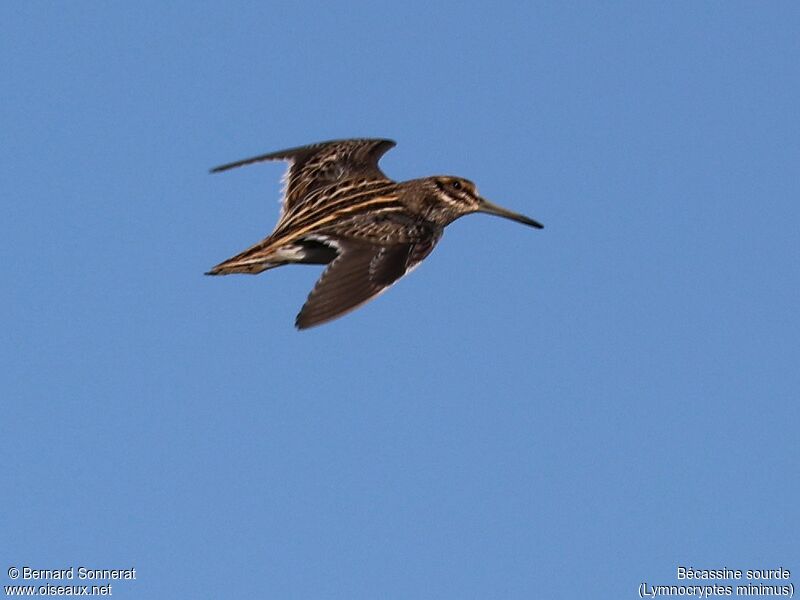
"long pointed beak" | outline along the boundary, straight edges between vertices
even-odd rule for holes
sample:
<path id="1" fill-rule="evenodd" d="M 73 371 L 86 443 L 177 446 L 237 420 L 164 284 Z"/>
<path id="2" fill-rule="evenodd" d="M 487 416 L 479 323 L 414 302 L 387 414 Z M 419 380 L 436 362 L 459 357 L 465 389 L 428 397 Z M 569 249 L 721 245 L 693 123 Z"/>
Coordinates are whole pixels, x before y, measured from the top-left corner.
<path id="1" fill-rule="evenodd" d="M 520 223 L 540 229 L 544 227 L 541 223 L 521 214 L 513 212 L 504 208 L 494 204 L 485 199 L 481 198 L 478 212 L 481 212 L 498 216 L 513 220 Z"/>

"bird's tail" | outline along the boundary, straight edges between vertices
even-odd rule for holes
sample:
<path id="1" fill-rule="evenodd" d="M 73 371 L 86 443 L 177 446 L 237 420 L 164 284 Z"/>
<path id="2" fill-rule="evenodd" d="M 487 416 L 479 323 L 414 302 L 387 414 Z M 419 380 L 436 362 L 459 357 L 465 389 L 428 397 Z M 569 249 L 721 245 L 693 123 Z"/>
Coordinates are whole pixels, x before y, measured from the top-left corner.
<path id="1" fill-rule="evenodd" d="M 267 263 L 261 262 L 257 263 L 233 261 L 235 259 L 230 259 L 215 266 L 204 274 L 207 275 L 215 276 L 219 275 L 240 274 L 258 274 L 266 270 L 280 266 L 286 263 Z"/>
<path id="2" fill-rule="evenodd" d="M 265 245 L 263 242 L 253 246 L 242 252 L 220 263 L 204 274 L 209 275 L 248 274 L 254 275 L 269 269 L 277 267 L 287 263 L 285 261 L 275 260 L 269 260 L 276 258 L 269 253 L 265 251 Z"/>
<path id="3" fill-rule="evenodd" d="M 276 245 L 266 240 L 217 265 L 210 270 L 206 275 L 224 275 L 236 273 L 257 274 L 266 270 L 289 264 L 328 264 L 337 256 L 338 250 L 328 242 L 311 239 L 300 239 L 289 243 Z"/>

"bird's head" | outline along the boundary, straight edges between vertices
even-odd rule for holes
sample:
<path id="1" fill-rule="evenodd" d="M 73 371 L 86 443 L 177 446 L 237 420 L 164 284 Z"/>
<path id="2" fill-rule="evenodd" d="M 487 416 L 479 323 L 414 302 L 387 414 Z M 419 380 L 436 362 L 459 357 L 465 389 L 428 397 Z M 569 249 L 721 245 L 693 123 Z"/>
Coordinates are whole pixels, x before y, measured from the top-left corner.
<path id="1" fill-rule="evenodd" d="M 526 225 L 538 228 L 544 227 L 540 223 L 526 216 L 511 211 L 490 202 L 478 194 L 475 184 L 463 178 L 451 176 L 436 176 L 425 179 L 430 191 L 428 195 L 428 215 L 430 219 L 440 224 L 445 225 L 464 215 L 479 212 L 490 214 L 510 219 Z"/>

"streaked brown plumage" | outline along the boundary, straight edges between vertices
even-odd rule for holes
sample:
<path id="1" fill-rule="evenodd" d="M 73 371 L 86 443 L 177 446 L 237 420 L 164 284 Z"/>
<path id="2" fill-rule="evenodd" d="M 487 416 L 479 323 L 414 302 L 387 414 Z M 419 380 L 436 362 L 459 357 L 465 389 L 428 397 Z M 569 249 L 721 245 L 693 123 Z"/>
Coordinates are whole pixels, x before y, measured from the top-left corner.
<path id="1" fill-rule="evenodd" d="M 285 160 L 291 163 L 285 177 L 286 185 L 280 218 L 272 234 L 252 247 L 212 268 L 207 275 L 223 275 L 237 273 L 254 274 L 290 263 L 329 264 L 297 316 L 296 327 L 305 329 L 339 317 L 375 297 L 416 266 L 431 252 L 448 224 L 464 214 L 483 212 L 508 218 L 538 228 L 543 227 L 538 222 L 490 203 L 479 196 L 473 183 L 460 177 L 434 176 L 397 183 L 388 178 L 378 167 L 379 158 L 396 143 L 383 139 L 351 139 L 325 142 L 271 153 L 215 167 L 213 173 L 267 160 Z"/>

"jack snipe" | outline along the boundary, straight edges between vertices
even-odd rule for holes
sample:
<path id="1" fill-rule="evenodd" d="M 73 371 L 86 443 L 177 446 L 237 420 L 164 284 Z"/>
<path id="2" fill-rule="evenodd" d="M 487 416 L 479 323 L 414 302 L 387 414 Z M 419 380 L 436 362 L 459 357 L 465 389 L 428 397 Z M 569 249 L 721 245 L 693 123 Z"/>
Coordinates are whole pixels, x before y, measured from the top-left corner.
<path id="1" fill-rule="evenodd" d="M 388 178 L 378 167 L 379 158 L 396 143 L 383 139 L 351 139 L 325 142 L 271 153 L 212 168 L 213 173 L 267 160 L 285 160 L 291 163 L 285 177 L 285 189 L 280 218 L 272 234 L 252 247 L 212 268 L 208 275 L 254 274 L 290 263 L 329 264 L 307 299 L 296 319 L 296 327 L 305 329 L 339 317 L 375 297 L 419 264 L 432 250 L 441 237 L 444 227 L 462 215 L 479 212 L 501 216 L 537 228 L 543 227 L 537 221 L 495 205 L 480 197 L 473 183 L 462 178 L 447 176 L 428 177 L 398 183 Z"/>

